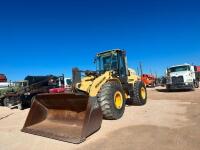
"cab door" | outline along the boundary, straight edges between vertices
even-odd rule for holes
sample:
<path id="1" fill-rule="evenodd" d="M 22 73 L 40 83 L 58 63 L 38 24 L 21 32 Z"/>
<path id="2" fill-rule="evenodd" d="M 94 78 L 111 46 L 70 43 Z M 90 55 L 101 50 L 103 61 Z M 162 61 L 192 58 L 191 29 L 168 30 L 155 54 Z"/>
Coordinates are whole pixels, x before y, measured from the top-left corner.
<path id="1" fill-rule="evenodd" d="M 126 60 L 125 51 L 123 51 L 119 53 L 118 56 L 118 63 L 119 61 L 118 66 L 119 78 L 122 84 L 127 84 L 128 82 L 127 74 L 128 74 L 127 64 Z"/>

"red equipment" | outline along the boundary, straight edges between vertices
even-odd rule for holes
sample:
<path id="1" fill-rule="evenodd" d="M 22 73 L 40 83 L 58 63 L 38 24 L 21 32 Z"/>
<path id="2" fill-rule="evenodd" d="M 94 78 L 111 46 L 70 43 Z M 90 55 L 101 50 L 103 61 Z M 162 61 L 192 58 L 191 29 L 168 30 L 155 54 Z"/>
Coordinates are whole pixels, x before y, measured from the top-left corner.
<path id="1" fill-rule="evenodd" d="M 49 93 L 61 93 L 65 92 L 65 88 L 59 87 L 61 88 L 54 88 L 49 90 Z"/>
<path id="2" fill-rule="evenodd" d="M 200 72 L 200 66 L 196 66 L 197 70 L 197 72 Z"/>
<path id="3" fill-rule="evenodd" d="M 155 86 L 156 79 L 155 76 L 148 74 L 142 74 L 141 80 L 145 83 L 146 86 L 156 87 Z"/>
<path id="4" fill-rule="evenodd" d="M 0 82 L 7 82 L 7 79 L 5 75 L 4 74 L 0 74 Z"/>

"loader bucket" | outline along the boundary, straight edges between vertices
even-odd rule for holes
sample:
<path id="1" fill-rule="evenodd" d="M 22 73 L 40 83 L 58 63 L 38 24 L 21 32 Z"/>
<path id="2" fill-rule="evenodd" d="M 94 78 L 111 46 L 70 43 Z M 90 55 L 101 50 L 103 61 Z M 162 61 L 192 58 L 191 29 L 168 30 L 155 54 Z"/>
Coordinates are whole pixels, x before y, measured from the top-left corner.
<path id="1" fill-rule="evenodd" d="M 25 122 L 24 126 L 21 131 L 24 132 L 37 135 L 68 142 L 73 143 L 80 143 L 84 141 L 87 137 L 96 131 L 101 127 L 102 119 L 102 113 L 100 108 L 97 102 L 96 98 L 85 95 L 70 94 L 64 93 L 60 93 L 56 94 L 43 94 L 37 95 L 35 100 L 32 105 L 27 118 Z"/>

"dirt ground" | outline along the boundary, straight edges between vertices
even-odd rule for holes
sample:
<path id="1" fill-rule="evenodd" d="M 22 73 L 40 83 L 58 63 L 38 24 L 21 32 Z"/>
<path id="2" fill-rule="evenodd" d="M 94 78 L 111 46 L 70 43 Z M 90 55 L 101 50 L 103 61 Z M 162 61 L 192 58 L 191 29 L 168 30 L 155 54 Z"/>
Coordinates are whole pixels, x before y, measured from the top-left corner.
<path id="1" fill-rule="evenodd" d="M 0 107 L 0 150 L 14 150 L 18 149 L 23 150 L 29 149 L 30 150 L 64 150 L 68 149 L 71 150 L 75 149 L 80 150 L 97 150 L 95 149 L 109 150 L 113 149 L 118 150 L 126 149 L 141 150 L 198 150 L 200 149 L 200 89 L 192 91 L 166 92 L 162 87 L 158 87 L 156 88 L 148 89 L 148 101 L 146 105 L 142 106 L 127 106 L 124 115 L 121 119 L 113 121 L 103 120 L 102 126 L 100 130 L 86 139 L 85 143 L 77 144 L 72 144 L 42 137 L 21 132 L 20 131 L 24 123 L 29 110 L 27 109 L 22 111 L 15 109 L 9 109 L 4 107 Z"/>

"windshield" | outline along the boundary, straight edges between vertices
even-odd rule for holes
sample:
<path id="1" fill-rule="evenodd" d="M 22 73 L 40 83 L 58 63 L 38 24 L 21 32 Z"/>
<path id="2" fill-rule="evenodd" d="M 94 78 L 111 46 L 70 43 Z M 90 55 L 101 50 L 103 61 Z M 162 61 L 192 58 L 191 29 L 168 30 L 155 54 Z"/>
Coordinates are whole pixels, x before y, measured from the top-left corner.
<path id="1" fill-rule="evenodd" d="M 111 70 L 116 70 L 118 65 L 117 62 L 118 62 L 117 59 L 117 54 L 114 54 L 110 53 L 108 54 L 104 54 L 97 56 L 97 71 L 101 73 L 105 73 L 103 72 Z"/>
<path id="2" fill-rule="evenodd" d="M 188 66 L 181 66 L 173 67 L 168 69 L 168 72 L 176 72 L 185 71 L 189 71 L 190 70 L 190 66 L 186 65 Z"/>
<path id="3" fill-rule="evenodd" d="M 72 85 L 72 80 L 70 79 L 66 79 L 67 86 L 68 85 Z"/>

